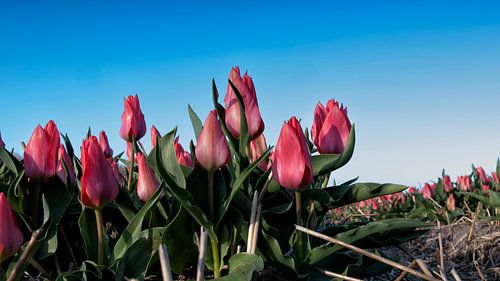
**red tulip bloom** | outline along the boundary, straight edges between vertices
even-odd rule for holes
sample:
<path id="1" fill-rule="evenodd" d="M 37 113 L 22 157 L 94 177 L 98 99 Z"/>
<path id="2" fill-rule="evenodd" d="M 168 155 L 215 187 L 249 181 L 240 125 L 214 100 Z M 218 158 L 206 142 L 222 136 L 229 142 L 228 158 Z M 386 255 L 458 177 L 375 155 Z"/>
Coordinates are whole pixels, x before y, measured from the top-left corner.
<path id="1" fill-rule="evenodd" d="M 137 194 L 142 202 L 147 202 L 153 195 L 157 191 L 160 186 L 160 184 L 151 168 L 148 164 L 146 158 L 143 154 L 139 152 L 136 155 L 138 166 Z"/>
<path id="2" fill-rule="evenodd" d="M 298 121 L 294 116 L 289 121 L 284 123 L 282 127 L 272 160 L 272 170 L 274 179 L 283 187 L 296 191 L 311 184 L 313 177 L 313 175 L 310 152 L 308 147 L 301 127 Z"/>
<path id="3" fill-rule="evenodd" d="M 445 175 L 443 179 L 443 189 L 444 191 L 449 193 L 450 192 L 453 190 L 453 185 L 449 176 L 447 175 Z"/>
<path id="4" fill-rule="evenodd" d="M 113 151 L 110 146 L 108 140 L 106 133 L 103 131 L 102 130 L 99 136 L 99 143 L 104 154 L 106 158 L 112 158 L 113 156 Z"/>
<path id="5" fill-rule="evenodd" d="M 81 186 L 81 200 L 84 205 L 90 208 L 99 209 L 111 202 L 117 197 L 119 190 L 113 169 L 110 163 L 106 158 L 95 136 L 90 136 L 89 138 L 83 141 L 81 152 L 82 171 Z"/>
<path id="6" fill-rule="evenodd" d="M 434 193 L 434 191 L 432 187 L 427 183 L 425 183 L 423 190 L 423 197 L 427 199 L 431 199 L 433 197 Z"/>
<path id="7" fill-rule="evenodd" d="M 416 190 L 415 187 L 409 187 L 408 192 L 411 194 L 415 193 Z"/>
<path id="8" fill-rule="evenodd" d="M 5 148 L 5 144 L 2 139 L 1 134 L 0 132 L 0 147 Z"/>
<path id="9" fill-rule="evenodd" d="M 174 148 L 177 160 L 180 165 L 194 169 L 195 165 L 193 161 L 189 152 L 185 151 L 182 146 L 179 142 L 179 137 L 177 137 L 174 142 Z"/>
<path id="10" fill-rule="evenodd" d="M 146 131 L 146 125 L 145 121 L 144 116 L 141 110 L 139 100 L 137 95 L 133 96 L 128 96 L 124 101 L 124 111 L 121 116 L 122 124 L 120 130 L 120 136 L 128 142 L 131 142 L 133 137 L 137 141 L 145 135 Z"/>
<path id="11" fill-rule="evenodd" d="M 482 191 L 490 191 L 491 189 L 489 185 L 483 185 L 482 187 Z"/>
<path id="12" fill-rule="evenodd" d="M 156 147 L 156 145 L 157 139 L 161 138 L 161 135 L 155 126 L 153 125 L 151 129 L 151 146 L 152 148 Z"/>
<path id="13" fill-rule="evenodd" d="M 453 194 L 449 194 L 446 205 L 448 210 L 453 212 L 454 210 L 455 212 L 455 201 L 454 196 Z"/>
<path id="14" fill-rule="evenodd" d="M 197 162 L 205 169 L 212 172 L 226 165 L 230 159 L 230 154 L 226 139 L 224 135 L 215 110 L 212 110 L 206 119 L 198 140 L 195 150 L 196 158 Z"/>
<path id="15" fill-rule="evenodd" d="M 459 187 L 461 191 L 467 191 L 471 188 L 472 184 L 472 182 L 469 176 L 459 176 L 457 180 L 457 184 Z"/>
<path id="16" fill-rule="evenodd" d="M 484 170 L 482 167 L 478 167 L 477 166 L 476 171 L 482 184 L 487 184 L 489 183 L 489 179 Z"/>
<path id="17" fill-rule="evenodd" d="M 347 109 L 342 106 L 339 107 L 338 102 L 333 99 L 328 101 L 326 108 L 319 102 L 315 108 L 314 117 L 314 121 L 311 130 L 313 141 L 317 148 L 319 153 L 326 154 L 339 154 L 343 152 L 347 143 L 351 129 L 351 125 L 347 113 Z"/>
<path id="18" fill-rule="evenodd" d="M 250 142 L 250 152 L 251 156 L 250 159 L 253 163 L 254 162 L 267 150 L 267 147 L 266 140 L 263 134 L 262 134 Z M 268 165 L 266 160 L 265 159 L 259 163 L 258 166 L 259 167 L 264 171 L 268 171 Z"/>
<path id="19" fill-rule="evenodd" d="M 0 264 L 19 250 L 23 243 L 23 235 L 20 230 L 19 226 L 9 203 L 9 202 L 4 193 L 0 193 Z"/>
<path id="20" fill-rule="evenodd" d="M 260 135 L 264 130 L 264 124 L 259 111 L 256 93 L 252 79 L 246 72 L 242 79 L 240 76 L 240 69 L 236 66 L 230 71 L 229 79 L 238 90 L 242 97 L 245 108 L 245 115 L 248 127 L 248 132 L 250 139 L 253 139 Z M 237 97 L 230 84 L 228 87 L 224 102 L 226 110 L 225 121 L 229 131 L 236 138 L 240 138 L 240 109 Z"/>
<path id="21" fill-rule="evenodd" d="M 494 183 L 499 184 L 500 184 L 498 176 L 496 172 L 492 172 L 492 178 Z"/>
<path id="22" fill-rule="evenodd" d="M 74 171 L 74 167 L 72 161 L 69 156 L 64 147 L 61 143 L 60 145 L 58 155 L 59 155 L 58 159 L 57 174 L 60 179 L 65 183 L 66 183 L 67 177 L 65 166 L 66 166 L 67 170 L 68 170 L 71 182 L 72 183 L 76 183 L 76 177 Z"/>
<path id="23" fill-rule="evenodd" d="M 25 174 L 31 180 L 39 182 L 45 182 L 54 176 L 55 176 L 56 172 L 57 163 L 60 140 L 59 132 L 54 122 L 51 119 L 43 129 L 39 124 L 35 129 L 24 151 L 24 158 Z"/>
<path id="24" fill-rule="evenodd" d="M 117 181 L 119 185 L 119 186 L 123 186 L 125 183 L 125 181 L 120 171 L 119 166 L 117 161 L 111 161 L 111 165 Z M 108 160 L 109 162 L 109 159 Z"/>

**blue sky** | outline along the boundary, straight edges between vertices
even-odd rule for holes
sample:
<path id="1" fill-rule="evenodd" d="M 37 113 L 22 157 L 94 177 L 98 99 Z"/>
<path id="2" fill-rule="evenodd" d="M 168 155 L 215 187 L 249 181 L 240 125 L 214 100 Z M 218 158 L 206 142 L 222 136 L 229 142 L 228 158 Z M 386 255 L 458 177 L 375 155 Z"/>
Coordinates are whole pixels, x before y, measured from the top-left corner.
<path id="1" fill-rule="evenodd" d="M 265 134 L 271 144 L 276 141 L 282 122 L 295 114 L 304 125 L 310 127 L 315 103 L 334 98 L 348 106 L 351 121 L 356 124 L 357 146 L 351 163 L 337 172 L 336 179 L 341 180 L 361 175 L 359 180 L 393 182 L 415 185 L 437 177 L 444 167 L 453 176 L 470 172 L 471 162 L 493 170 L 500 153 L 500 109 L 500 3 L 493 1 L 352 1 L 275 1 L 231 2 L 213 1 L 174 3 L 163 1 L 87 1 L 76 4 L 65 1 L 2 1 L 0 6 L 0 95 L 2 103 L 0 129 L 5 143 L 19 152 L 21 139 L 27 141 L 36 125 L 54 118 L 61 132 L 67 132 L 77 148 L 90 125 L 95 133 L 105 129 L 116 152 L 126 147 L 118 134 L 124 96 L 138 92 L 148 128 L 154 123 L 163 134 L 178 125 L 182 143 L 186 145 L 193 135 L 186 109 L 190 103 L 203 120 L 211 107 L 211 78 L 216 79 L 221 95 L 225 94 L 230 66 L 238 65 L 254 78 L 262 114 L 266 124 Z M 149 132 L 143 142 L 149 147 Z"/>

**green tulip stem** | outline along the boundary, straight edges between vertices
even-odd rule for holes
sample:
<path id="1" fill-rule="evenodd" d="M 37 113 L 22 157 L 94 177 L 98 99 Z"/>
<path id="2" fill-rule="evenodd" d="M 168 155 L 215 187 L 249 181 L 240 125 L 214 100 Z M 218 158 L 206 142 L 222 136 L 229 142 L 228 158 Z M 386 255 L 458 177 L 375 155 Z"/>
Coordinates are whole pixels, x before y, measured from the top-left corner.
<path id="1" fill-rule="evenodd" d="M 36 226 L 38 221 L 40 203 L 41 199 L 41 183 L 40 185 L 39 183 L 35 185 L 34 197 L 33 200 L 34 200 L 33 207 L 33 220 L 35 224 Z"/>
<path id="2" fill-rule="evenodd" d="M 129 165 L 128 184 L 128 188 L 126 189 L 130 192 L 128 193 L 132 193 L 132 189 L 133 173 L 135 153 L 135 140 L 136 139 L 132 138 L 132 153 Z"/>
<path id="3" fill-rule="evenodd" d="M 104 239 L 103 226 L 102 213 L 102 209 L 95 209 L 95 214 L 97 231 L 98 239 L 98 265 L 103 265 L 104 251 Z"/>
<path id="4" fill-rule="evenodd" d="M 215 225 L 214 210 L 214 190 L 213 185 L 214 171 L 208 171 L 208 197 L 209 217 L 210 221 Z M 220 265 L 219 261 L 220 261 L 219 247 L 217 243 L 217 242 L 212 239 L 211 240 L 211 244 L 213 256 L 213 268 L 215 280 L 216 279 L 221 277 L 220 269 Z"/>
<path id="5" fill-rule="evenodd" d="M 302 215 L 301 196 L 301 191 L 299 190 L 300 191 L 295 191 L 296 205 L 296 215 L 297 225 L 302 226 L 302 218 L 301 220 Z M 296 232 L 297 238 L 297 247 L 298 261 L 299 267 L 303 262 L 303 248 L 302 233 L 298 231 Z"/>

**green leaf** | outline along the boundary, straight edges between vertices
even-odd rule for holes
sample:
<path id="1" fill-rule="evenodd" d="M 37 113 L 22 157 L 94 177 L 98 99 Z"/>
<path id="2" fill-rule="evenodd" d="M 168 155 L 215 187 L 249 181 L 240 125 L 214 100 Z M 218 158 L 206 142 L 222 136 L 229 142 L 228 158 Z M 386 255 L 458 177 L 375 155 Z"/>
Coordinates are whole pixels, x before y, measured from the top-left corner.
<path id="1" fill-rule="evenodd" d="M 473 192 L 458 192 L 458 194 L 466 195 L 470 196 L 479 200 L 488 207 L 491 207 L 496 208 L 500 207 L 500 192 L 495 192 L 497 191 L 489 190 L 491 191 L 484 192 L 482 193 L 486 195 L 471 193 Z"/>
<path id="2" fill-rule="evenodd" d="M 240 111 L 240 127 L 239 146 L 239 150 L 241 155 L 245 157 L 246 157 L 246 151 L 249 140 L 248 129 L 248 124 L 246 118 L 244 101 L 239 91 L 236 87 L 232 82 L 233 81 L 228 80 L 229 84 L 236 96 L 237 97 Z"/>
<path id="3" fill-rule="evenodd" d="M 84 241 L 85 252 L 87 259 L 97 263 L 98 257 L 98 242 L 97 229 L 95 215 L 94 210 L 84 207 L 79 218 L 78 223 L 82 237 Z M 104 246 L 104 260 L 106 264 L 108 259 L 109 254 L 108 235 L 104 232 L 105 239 Z"/>
<path id="4" fill-rule="evenodd" d="M 160 197 L 162 190 L 158 189 L 149 201 L 142 207 L 123 232 L 114 247 L 113 252 L 111 259 L 111 264 L 113 264 L 121 258 L 124 257 L 123 256 L 131 245 L 140 238 L 141 230 L 143 221 L 145 216 L 149 211 L 158 201 Z"/>
<path id="5" fill-rule="evenodd" d="M 123 257 L 119 260 L 116 273 L 115 280 L 122 280 L 134 278 L 141 280 L 143 280 L 152 251 L 152 241 L 144 238 L 140 238 L 129 247 Z"/>
<path id="6" fill-rule="evenodd" d="M 190 105 L 188 105 L 188 111 L 189 115 L 193 128 L 196 139 L 197 141 L 203 126 L 203 124 L 202 122 L 196 113 L 194 111 Z"/>
<path id="7" fill-rule="evenodd" d="M 418 220 L 402 219 L 389 219 L 383 221 L 373 222 L 339 234 L 335 236 L 336 239 L 352 244 L 371 235 L 382 233 L 392 230 L 403 229 L 415 229 L 421 227 L 426 227 L 430 226 L 429 224 Z M 344 247 L 330 243 L 327 243 L 313 249 L 307 257 L 309 264 L 314 265 L 327 258 L 331 255 L 343 249 Z"/>
<path id="8" fill-rule="evenodd" d="M 331 172 L 338 169 L 348 163 L 351 158 L 353 154 L 355 143 L 355 129 L 353 124 L 351 129 L 347 143 L 344 150 L 341 154 L 328 154 L 312 155 L 312 161 L 313 176 L 323 175 Z"/>
<path id="9" fill-rule="evenodd" d="M 166 243 L 168 247 L 168 252 L 172 269 L 175 273 L 180 274 L 184 271 L 185 268 L 196 263 L 198 253 L 198 249 L 193 240 L 193 231 L 191 228 L 191 219 L 188 212 L 183 208 L 181 207 L 175 217 L 166 228 L 165 234 L 163 236 L 163 243 Z"/>
<path id="10" fill-rule="evenodd" d="M 8 151 L 4 148 L 0 146 L 0 160 L 5 164 L 8 169 L 16 175 L 21 171 L 23 170 L 23 166 L 22 165 L 13 154 Z"/>
<path id="11" fill-rule="evenodd" d="M 229 259 L 229 274 L 219 279 L 219 280 L 230 281 L 248 281 L 252 280 L 252 276 L 254 271 L 260 271 L 264 269 L 264 264 L 262 259 L 258 256 L 253 254 L 245 253 L 241 253 L 233 256 Z"/>
<path id="12" fill-rule="evenodd" d="M 406 189 L 407 187 L 402 185 L 386 183 L 385 184 L 373 183 L 356 183 L 352 185 L 327 187 L 323 189 L 306 189 L 302 191 L 302 201 L 304 205 L 310 200 L 315 200 L 324 206 L 329 209 L 337 208 L 349 204 L 384 195 L 400 192 Z"/>

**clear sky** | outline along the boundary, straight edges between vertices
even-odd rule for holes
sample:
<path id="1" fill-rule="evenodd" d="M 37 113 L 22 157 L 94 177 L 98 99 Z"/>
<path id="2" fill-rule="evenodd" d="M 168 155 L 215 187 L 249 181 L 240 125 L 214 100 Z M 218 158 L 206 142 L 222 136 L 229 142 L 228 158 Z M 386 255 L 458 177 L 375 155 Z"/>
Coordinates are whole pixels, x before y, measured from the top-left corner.
<path id="1" fill-rule="evenodd" d="M 211 107 L 211 79 L 215 78 L 220 91 L 224 96 L 231 66 L 238 65 L 253 77 L 266 127 L 265 134 L 272 145 L 276 141 L 283 121 L 294 115 L 302 119 L 302 125 L 310 128 L 315 104 L 333 97 L 348 106 L 350 119 L 356 124 L 357 146 L 351 163 L 337 172 L 335 176 L 339 181 L 359 175 L 362 181 L 396 182 L 415 185 L 437 177 L 444 167 L 453 176 L 470 172 L 471 163 L 493 170 L 500 151 L 500 5 L 498 1 L 336 1 L 252 1 L 155 1 L 79 1 L 20 1 L 0 0 L 0 93 L 1 107 L 0 130 L 5 143 L 19 152 L 21 139 L 27 141 L 36 125 L 54 118 L 61 132 L 68 133 L 77 149 L 89 126 L 96 132 L 105 130 L 115 151 L 123 150 L 125 146 L 118 134 L 124 96 L 138 92 L 148 128 L 155 124 L 163 134 L 178 125 L 182 143 L 186 145 L 193 135 L 186 108 L 190 103 L 203 120 Z M 149 147 L 149 131 L 143 142 Z"/>

